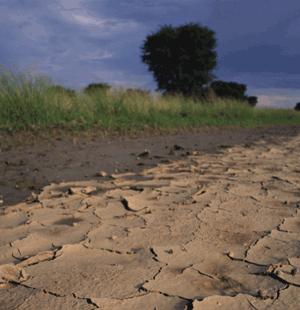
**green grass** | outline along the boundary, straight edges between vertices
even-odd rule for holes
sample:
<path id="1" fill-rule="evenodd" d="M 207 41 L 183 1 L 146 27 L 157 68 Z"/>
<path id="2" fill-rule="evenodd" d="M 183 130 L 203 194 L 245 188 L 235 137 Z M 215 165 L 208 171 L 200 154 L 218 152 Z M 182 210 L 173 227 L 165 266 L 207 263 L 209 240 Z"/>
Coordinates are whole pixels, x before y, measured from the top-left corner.
<path id="1" fill-rule="evenodd" d="M 102 129 L 108 132 L 123 132 L 153 129 L 164 130 L 195 128 L 203 126 L 233 126 L 254 127 L 264 125 L 300 125 L 300 113 L 292 110 L 282 109 L 269 109 L 251 108 L 246 103 L 229 100 L 216 100 L 212 103 L 202 102 L 180 97 L 154 97 L 139 93 L 119 91 L 107 92 L 95 92 L 89 95 L 82 92 L 72 93 L 59 90 L 50 83 L 48 79 L 24 74 L 8 72 L 2 70 L 0 74 L 0 130 L 18 130 L 59 128 L 77 130 L 84 130 L 93 128 Z"/>

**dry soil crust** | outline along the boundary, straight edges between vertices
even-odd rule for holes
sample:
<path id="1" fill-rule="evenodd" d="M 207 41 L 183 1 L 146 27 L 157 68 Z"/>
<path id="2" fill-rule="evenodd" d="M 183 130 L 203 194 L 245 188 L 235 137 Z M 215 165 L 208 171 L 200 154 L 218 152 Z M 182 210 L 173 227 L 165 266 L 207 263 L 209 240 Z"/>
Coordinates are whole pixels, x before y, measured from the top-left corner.
<path id="1" fill-rule="evenodd" d="M 104 170 L 109 173 L 130 171 L 137 172 L 149 167 L 171 160 L 182 158 L 193 151 L 197 151 L 213 153 L 218 152 L 227 147 L 239 144 L 250 144 L 261 138 L 271 142 L 276 141 L 278 137 L 283 136 L 288 138 L 300 133 L 300 127 L 284 127 L 253 129 L 204 129 L 195 133 L 185 133 L 169 135 L 140 137 L 130 138 L 125 136 L 109 138 L 97 137 L 97 133 L 90 135 L 73 137 L 69 135 L 58 134 L 57 136 L 37 137 L 33 134 L 9 135 L 0 133 L 0 195 L 2 195 L 6 205 L 22 201 L 32 192 L 38 192 L 45 186 L 53 182 L 70 181 L 76 181 L 95 178 L 96 173 Z M 146 149 L 150 151 L 149 156 L 137 156 Z"/>
<path id="2" fill-rule="evenodd" d="M 249 144 L 223 148 L 216 153 L 194 151 L 180 159 L 135 172 L 118 173 L 89 180 L 52 183 L 26 201 L 2 209 L 0 217 L 0 309 L 182 309 L 299 309 L 300 299 L 300 171 L 299 166 L 300 134 L 289 138 L 285 136 L 276 136 L 273 141 L 263 138 Z M 140 154 L 143 159 L 150 156 L 152 152 Z"/>

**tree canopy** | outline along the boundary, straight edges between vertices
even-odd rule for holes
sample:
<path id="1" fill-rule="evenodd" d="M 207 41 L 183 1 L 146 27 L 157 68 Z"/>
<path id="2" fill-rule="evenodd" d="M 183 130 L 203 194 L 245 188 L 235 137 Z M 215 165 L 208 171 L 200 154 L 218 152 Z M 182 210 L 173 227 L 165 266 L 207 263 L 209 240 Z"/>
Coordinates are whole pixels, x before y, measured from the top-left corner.
<path id="1" fill-rule="evenodd" d="M 235 82 L 229 82 L 218 80 L 211 82 L 210 87 L 216 96 L 222 98 L 234 99 L 242 101 L 247 101 L 249 105 L 253 106 L 253 107 L 257 105 L 258 99 L 256 96 L 246 96 L 247 86 L 243 84 Z"/>
<path id="2" fill-rule="evenodd" d="M 245 100 L 245 94 L 247 90 L 247 86 L 244 84 L 242 84 L 234 82 L 229 82 L 218 80 L 217 81 L 213 81 L 210 86 L 218 97 L 227 98 L 229 98 L 241 100 Z"/>
<path id="3" fill-rule="evenodd" d="M 84 88 L 84 92 L 89 94 L 100 91 L 107 91 L 112 87 L 109 84 L 105 83 L 92 83 L 90 84 L 86 87 Z"/>
<path id="4" fill-rule="evenodd" d="M 247 99 L 249 104 L 254 107 L 255 107 L 258 102 L 258 100 L 257 96 L 249 96 Z"/>
<path id="5" fill-rule="evenodd" d="M 142 61 L 147 64 L 150 72 L 152 72 L 157 83 L 158 89 L 166 93 L 179 93 L 187 96 L 201 94 L 203 86 L 211 81 L 213 77 L 212 71 L 215 67 L 217 63 L 216 45 L 215 32 L 206 27 L 195 23 L 191 23 L 176 27 L 169 25 L 162 26 L 158 31 L 150 35 L 146 38 L 142 47 Z"/>

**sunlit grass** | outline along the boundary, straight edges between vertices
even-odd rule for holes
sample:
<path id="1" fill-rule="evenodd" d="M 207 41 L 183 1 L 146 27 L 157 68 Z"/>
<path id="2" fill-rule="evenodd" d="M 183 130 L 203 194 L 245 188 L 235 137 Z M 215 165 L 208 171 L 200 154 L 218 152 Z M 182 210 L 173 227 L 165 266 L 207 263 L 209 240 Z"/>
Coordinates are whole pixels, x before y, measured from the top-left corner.
<path id="1" fill-rule="evenodd" d="M 111 131 L 136 131 L 146 129 L 182 129 L 206 126 L 234 126 L 253 127 L 263 125 L 290 125 L 300 124 L 300 113 L 292 110 L 282 109 L 268 109 L 252 108 L 243 102 L 219 99 L 212 102 L 203 102 L 181 97 L 164 97 L 117 90 L 93 92 L 92 94 L 86 94 L 82 92 L 72 93 L 54 87 L 46 77 L 37 77 L 33 75 L 20 73 L 14 73 L 2 70 L 0 74 L 0 129 L 11 130 L 62 128 L 80 130 L 95 128 Z"/>

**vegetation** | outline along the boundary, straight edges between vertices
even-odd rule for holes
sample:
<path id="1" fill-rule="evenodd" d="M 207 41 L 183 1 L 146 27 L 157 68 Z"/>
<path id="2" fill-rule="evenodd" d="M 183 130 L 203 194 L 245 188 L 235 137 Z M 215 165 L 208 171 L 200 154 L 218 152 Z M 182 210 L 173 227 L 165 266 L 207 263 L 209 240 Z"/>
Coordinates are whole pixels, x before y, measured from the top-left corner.
<path id="1" fill-rule="evenodd" d="M 242 101 L 247 101 L 250 106 L 254 107 L 257 103 L 257 97 L 253 96 L 248 96 L 246 95 L 247 87 L 245 84 L 242 84 L 234 82 L 228 82 L 219 80 L 215 80 L 217 81 L 213 81 L 210 85 L 210 88 L 214 91 L 215 95 L 221 98 L 234 99 Z"/>
<path id="2" fill-rule="evenodd" d="M 246 94 L 247 86 L 243 84 L 218 80 L 213 81 L 214 77 L 211 71 L 216 67 L 217 61 L 215 33 L 208 28 L 194 23 L 190 23 L 177 27 L 173 27 L 169 25 L 162 26 L 157 32 L 147 36 L 142 47 L 142 61 L 148 65 L 149 71 L 153 73 L 159 90 L 168 95 L 172 94 L 204 99 L 208 101 L 215 97 L 245 101 L 253 108 L 257 103 L 257 97 L 253 96 L 248 97 Z"/>
<path id="3" fill-rule="evenodd" d="M 255 107 L 258 102 L 258 98 L 255 96 L 251 96 L 247 97 L 248 104 L 253 107 Z"/>
<path id="4" fill-rule="evenodd" d="M 136 95 L 149 96 L 151 95 L 150 91 L 142 89 L 136 88 L 129 88 L 125 89 L 126 94 L 131 95 Z"/>
<path id="5" fill-rule="evenodd" d="M 49 91 L 52 92 L 59 94 L 60 94 L 72 97 L 76 96 L 76 94 L 75 90 L 64 87 L 60 85 L 54 85 L 49 87 Z"/>
<path id="6" fill-rule="evenodd" d="M 208 28 L 194 23 L 190 23 L 177 27 L 173 27 L 169 25 L 162 26 L 159 31 L 148 36 L 144 42 L 142 49 L 142 59 L 144 63 L 148 65 L 149 71 L 153 73 L 158 86 L 158 89 L 169 94 L 175 93 L 187 96 L 198 96 L 202 94 L 202 87 L 213 79 L 212 70 L 216 67 L 217 60 L 217 56 L 215 51 L 216 45 L 215 33 Z"/>
<path id="7" fill-rule="evenodd" d="M 104 92 L 108 91 L 111 87 L 109 84 L 105 83 L 92 83 L 88 85 L 84 90 L 85 93 L 89 94 L 97 92 Z"/>
<path id="8" fill-rule="evenodd" d="M 294 109 L 297 111 L 300 111 L 300 102 L 296 104 Z"/>
<path id="9" fill-rule="evenodd" d="M 217 80 L 218 81 L 213 81 L 210 86 L 218 97 L 235 99 L 240 100 L 244 100 L 246 96 L 245 94 L 247 89 L 246 85 L 234 82 L 228 82 Z"/>
<path id="10" fill-rule="evenodd" d="M 225 100 L 217 99 L 209 104 L 206 102 L 180 96 L 153 96 L 137 92 L 115 91 L 87 94 L 83 92 L 78 92 L 71 96 L 67 92 L 53 91 L 53 86 L 47 78 L 34 77 L 30 75 L 3 72 L 0 76 L 0 129 L 7 130 L 39 129 L 62 128 L 80 130 L 95 128 L 108 132 L 123 132 L 143 130 L 165 130 L 193 128 L 205 125 L 212 126 L 222 126 L 229 125 L 248 126 L 290 124 L 300 124 L 300 114 L 292 110 L 266 109 L 253 109 L 247 103 L 234 100 Z"/>

